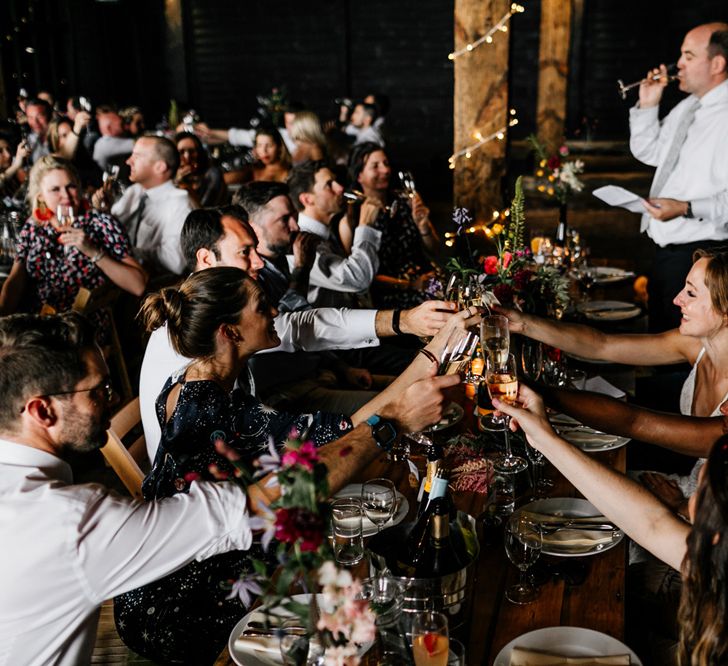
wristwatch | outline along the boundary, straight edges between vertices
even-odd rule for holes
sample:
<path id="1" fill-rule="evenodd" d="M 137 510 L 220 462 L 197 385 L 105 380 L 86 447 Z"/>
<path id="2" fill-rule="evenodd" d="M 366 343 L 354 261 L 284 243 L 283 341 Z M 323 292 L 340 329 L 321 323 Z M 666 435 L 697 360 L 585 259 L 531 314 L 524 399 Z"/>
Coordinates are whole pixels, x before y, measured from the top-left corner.
<path id="1" fill-rule="evenodd" d="M 684 216 L 685 218 L 692 219 L 694 218 L 691 202 L 687 201 L 687 207 L 686 212 Z"/>
<path id="2" fill-rule="evenodd" d="M 397 431 L 394 425 L 389 421 L 383 418 L 378 415 L 374 414 L 365 421 L 371 428 L 372 436 L 376 444 L 386 452 L 390 452 L 393 446 L 397 436 Z"/>

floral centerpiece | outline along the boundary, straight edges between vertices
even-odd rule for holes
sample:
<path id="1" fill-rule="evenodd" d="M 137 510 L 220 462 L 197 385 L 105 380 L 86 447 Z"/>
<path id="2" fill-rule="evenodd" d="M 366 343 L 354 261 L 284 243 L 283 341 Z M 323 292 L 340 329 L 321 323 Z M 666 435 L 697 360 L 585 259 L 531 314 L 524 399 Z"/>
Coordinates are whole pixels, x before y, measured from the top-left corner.
<path id="1" fill-rule="evenodd" d="M 565 160 L 569 155 L 569 150 L 565 143 L 561 145 L 555 154 L 549 155 L 544 145 L 532 134 L 526 138 L 538 158 L 538 165 L 535 172 L 537 183 L 537 190 L 557 199 L 561 205 L 565 205 L 573 193 L 582 192 L 584 185 L 577 175 L 584 172 L 584 162 L 580 160 Z"/>
<path id="2" fill-rule="evenodd" d="M 275 580 L 268 580 L 265 563 L 253 560 L 253 571 L 242 571 L 237 581 L 229 581 L 230 597 L 238 596 L 245 606 L 250 605 L 254 595 L 260 595 L 263 603 L 261 609 L 269 617 L 275 615 L 275 609 L 284 609 L 285 613 L 299 618 L 301 626 L 308 626 L 310 635 L 315 633 L 324 651 L 323 662 L 326 666 L 356 666 L 359 662 L 356 646 L 373 641 L 375 634 L 375 616 L 367 601 L 356 599 L 362 585 L 349 572 L 338 570 L 333 561 L 333 554 L 328 539 L 331 518 L 327 477 L 328 471 L 312 442 L 302 440 L 294 432 L 280 455 L 271 440 L 268 453 L 258 458 L 251 467 L 237 453 L 220 441 L 216 442 L 217 451 L 230 461 L 235 471 L 230 477 L 213 466 L 209 471 L 219 479 L 228 478 L 246 488 L 253 483 L 264 481 L 266 487 L 280 487 L 280 497 L 268 506 L 259 505 L 259 514 L 250 519 L 251 529 L 261 532 L 261 545 L 268 551 L 275 536 L 277 542 L 276 557 L 280 565 Z M 305 664 L 309 640 L 295 642 L 290 656 L 298 664 Z M 311 604 L 300 603 L 291 597 L 290 590 L 294 583 L 313 595 Z M 318 609 L 315 593 L 321 585 L 326 609 Z"/>
<path id="3" fill-rule="evenodd" d="M 491 294 L 500 304 L 518 307 L 526 311 L 545 313 L 553 309 L 562 311 L 568 304 L 568 282 L 555 267 L 534 263 L 532 252 L 525 242 L 525 216 L 522 177 L 516 180 L 515 193 L 505 225 L 499 224 L 498 234 L 494 234 L 496 253 L 482 257 L 479 270 L 475 271 L 454 260 L 448 265 L 449 269 L 465 275 L 475 274 L 485 294 L 484 301 L 487 305 Z"/>

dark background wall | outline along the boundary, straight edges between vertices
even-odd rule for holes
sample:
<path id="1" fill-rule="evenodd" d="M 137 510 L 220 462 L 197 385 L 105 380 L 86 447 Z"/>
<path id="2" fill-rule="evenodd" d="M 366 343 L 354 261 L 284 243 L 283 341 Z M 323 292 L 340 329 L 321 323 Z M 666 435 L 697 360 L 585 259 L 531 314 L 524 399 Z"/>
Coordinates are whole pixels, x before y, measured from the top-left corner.
<path id="1" fill-rule="evenodd" d="M 213 126 L 245 125 L 257 106 L 255 96 L 285 83 L 290 96 L 328 118 L 335 114 L 334 97 L 359 96 L 377 90 L 393 99 L 389 125 L 392 156 L 449 190 L 447 159 L 452 147 L 452 64 L 445 58 L 452 47 L 453 0 L 370 0 L 364 3 L 347 0 L 181 0 L 184 62 L 168 55 L 164 0 L 119 0 L 113 3 L 90 0 L 3 0 L 0 4 L 0 56 L 7 94 L 12 100 L 21 84 L 32 91 L 47 86 L 60 96 L 83 93 L 98 101 L 142 104 L 152 127 L 166 111 L 172 96 L 193 107 Z M 726 0 L 686 3 L 682 0 L 576 0 L 575 5 L 582 18 L 573 31 L 567 135 L 614 139 L 627 137 L 626 109 L 635 98 L 623 102 L 616 94 L 616 78 L 632 81 L 654 63 L 676 61 L 683 32 L 699 22 L 728 18 Z M 521 122 L 512 135 L 520 139 L 535 129 L 535 116 L 540 0 L 527 0 L 525 13 L 515 16 L 511 26 L 511 104 L 517 108 Z M 674 101 L 679 96 L 675 88 L 670 93 Z M 169 76 L 170 69 L 185 76 Z"/>

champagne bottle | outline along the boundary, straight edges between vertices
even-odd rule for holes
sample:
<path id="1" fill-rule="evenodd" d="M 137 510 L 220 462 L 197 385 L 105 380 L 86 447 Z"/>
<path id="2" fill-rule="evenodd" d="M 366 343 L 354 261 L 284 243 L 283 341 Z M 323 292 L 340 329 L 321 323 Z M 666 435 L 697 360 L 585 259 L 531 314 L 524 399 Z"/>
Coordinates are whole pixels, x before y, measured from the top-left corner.
<path id="1" fill-rule="evenodd" d="M 559 219 L 555 238 L 554 245 L 558 247 L 565 248 L 567 240 L 567 209 L 566 204 L 560 204 Z"/>
<path id="2" fill-rule="evenodd" d="M 415 566 L 415 577 L 420 578 L 437 578 L 461 570 L 465 565 L 457 551 L 450 535 L 450 510 L 446 498 L 438 498 L 431 503 L 432 513 L 430 521 L 429 542 Z"/>
<path id="3" fill-rule="evenodd" d="M 421 514 L 410 531 L 397 562 L 398 567 L 407 575 L 414 575 L 417 563 L 421 557 L 429 539 L 430 521 L 435 501 L 444 499 L 446 507 L 450 505 L 447 496 L 448 479 L 444 470 L 440 469 L 434 478 L 427 503 L 423 502 L 423 509 Z"/>
<path id="4" fill-rule="evenodd" d="M 421 515 L 428 501 L 431 490 L 432 483 L 436 475 L 438 470 L 441 466 L 444 455 L 442 448 L 439 444 L 432 442 L 427 451 L 427 462 L 426 475 L 422 493 L 419 499 L 418 516 Z"/>

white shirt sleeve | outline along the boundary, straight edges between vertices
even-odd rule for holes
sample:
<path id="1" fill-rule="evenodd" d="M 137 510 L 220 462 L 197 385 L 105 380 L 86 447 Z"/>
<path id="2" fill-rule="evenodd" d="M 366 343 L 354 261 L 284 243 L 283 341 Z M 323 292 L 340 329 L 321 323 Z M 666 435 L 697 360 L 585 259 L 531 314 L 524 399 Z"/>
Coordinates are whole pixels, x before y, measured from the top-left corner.
<path id="1" fill-rule="evenodd" d="M 342 292 L 356 293 L 368 290 L 379 267 L 378 251 L 381 241 L 381 232 L 370 227 L 358 226 L 355 231 L 351 254 L 345 258 L 331 251 L 325 242 L 320 244 L 317 253 L 314 264 L 311 270 L 309 282 L 311 286 L 316 286 Z"/>
<path id="2" fill-rule="evenodd" d="M 87 486 L 90 497 L 80 497 L 84 513 L 77 527 L 77 560 L 74 564 L 81 589 L 94 603 L 100 604 L 106 599 L 139 587 L 173 572 L 194 559 L 199 560 L 234 549 L 247 550 L 253 542 L 246 507 L 247 496 L 242 489 L 230 483 L 200 483 L 194 482 L 189 492 L 152 502 L 131 501 L 94 486 Z M 77 492 L 78 487 L 68 486 Z"/>
<path id="3" fill-rule="evenodd" d="M 255 130 L 250 129 L 230 128 L 228 131 L 228 141 L 232 146 L 252 147 L 254 144 Z"/>
<path id="4" fill-rule="evenodd" d="M 344 308 L 315 308 L 305 311 L 279 314 L 274 321 L 281 343 L 278 347 L 260 353 L 279 351 L 317 351 L 377 346 L 379 342 L 375 328 L 376 310 L 355 310 Z"/>
<path id="5" fill-rule="evenodd" d="M 670 114 L 661 124 L 658 115 L 659 106 L 650 107 L 643 109 L 636 106 L 631 108 L 629 117 L 630 125 L 630 150 L 635 158 L 642 162 L 651 166 L 658 166 L 662 154 L 665 146 L 672 136 Z"/>

